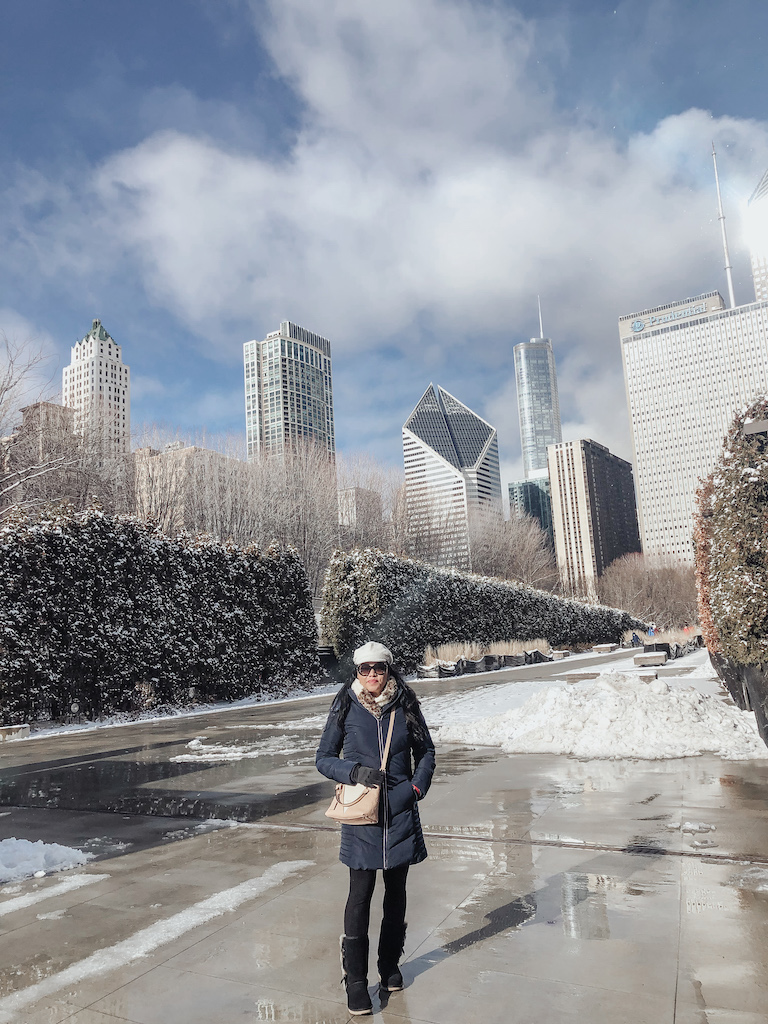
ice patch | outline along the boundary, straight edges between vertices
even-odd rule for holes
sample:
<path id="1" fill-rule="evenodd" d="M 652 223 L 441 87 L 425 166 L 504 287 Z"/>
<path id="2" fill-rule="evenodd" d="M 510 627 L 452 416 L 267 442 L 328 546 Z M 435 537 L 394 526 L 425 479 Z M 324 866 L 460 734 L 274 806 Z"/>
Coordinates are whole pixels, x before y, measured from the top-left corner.
<path id="1" fill-rule="evenodd" d="M 230 762 L 270 755 L 280 755 L 293 754 L 303 750 L 315 749 L 315 738 L 288 735 L 268 738 L 249 744 L 237 744 L 205 743 L 206 736 L 197 737 L 186 744 L 188 753 L 177 755 L 170 758 L 171 762 L 179 763 L 202 762 Z"/>

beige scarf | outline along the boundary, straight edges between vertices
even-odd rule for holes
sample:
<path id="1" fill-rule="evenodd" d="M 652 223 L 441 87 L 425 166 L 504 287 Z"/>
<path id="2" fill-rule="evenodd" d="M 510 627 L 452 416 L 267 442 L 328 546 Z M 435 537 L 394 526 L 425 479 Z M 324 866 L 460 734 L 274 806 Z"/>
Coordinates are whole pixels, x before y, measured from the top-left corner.
<path id="1" fill-rule="evenodd" d="M 394 677 L 390 677 L 381 693 L 375 697 L 356 679 L 352 683 L 352 689 L 362 706 L 378 719 L 381 718 L 385 706 L 393 700 L 397 691 L 397 684 Z"/>

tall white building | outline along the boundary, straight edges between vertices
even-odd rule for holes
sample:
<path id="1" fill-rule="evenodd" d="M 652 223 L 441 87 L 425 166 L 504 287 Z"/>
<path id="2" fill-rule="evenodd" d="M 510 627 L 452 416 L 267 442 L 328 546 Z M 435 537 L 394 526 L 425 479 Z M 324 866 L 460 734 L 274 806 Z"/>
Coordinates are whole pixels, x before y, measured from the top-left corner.
<path id="1" fill-rule="evenodd" d="M 130 452 L 130 389 L 129 368 L 122 360 L 121 348 L 107 332 L 99 319 L 94 319 L 91 330 L 71 348 L 71 363 L 63 369 L 62 393 L 64 406 L 75 410 L 74 425 L 76 432 L 87 435 L 104 446 L 104 450 L 111 455 Z"/>
<path id="2" fill-rule="evenodd" d="M 403 442 L 406 495 L 410 532 L 414 539 L 415 553 L 438 565 L 471 570 L 469 543 L 469 516 L 474 508 L 488 507 L 502 514 L 501 487 L 497 435 L 494 428 L 444 389 L 430 384 L 403 427 Z"/>
<path id="3" fill-rule="evenodd" d="M 253 340 L 244 344 L 244 369 L 247 454 L 250 460 L 260 454 L 280 455 L 289 447 L 303 441 L 313 441 L 327 450 L 332 459 L 335 455 L 335 444 L 330 343 L 327 339 L 285 320 L 262 341 Z"/>
<path id="4" fill-rule="evenodd" d="M 687 563 L 693 562 L 693 515 L 697 485 L 712 472 L 735 413 L 758 395 L 768 393 L 768 300 L 727 309 L 719 292 L 710 292 L 688 299 L 620 317 L 619 329 L 632 434 L 641 541 L 645 555 Z"/>

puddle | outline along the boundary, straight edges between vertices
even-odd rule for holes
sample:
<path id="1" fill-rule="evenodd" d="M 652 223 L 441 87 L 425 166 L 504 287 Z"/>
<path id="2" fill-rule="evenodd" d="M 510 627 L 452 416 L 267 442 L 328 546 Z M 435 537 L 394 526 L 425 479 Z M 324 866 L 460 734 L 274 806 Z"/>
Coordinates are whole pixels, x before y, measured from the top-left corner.
<path id="1" fill-rule="evenodd" d="M 445 751 L 441 751 L 436 774 L 436 781 L 443 776 L 451 777 L 463 774 L 476 768 L 482 767 L 489 762 L 498 760 L 498 756 L 494 753 L 485 753 L 473 748 L 459 748 L 453 747 Z"/>
<path id="2" fill-rule="evenodd" d="M 84 810 L 124 814 L 192 817 L 200 819 L 216 818 L 249 821 L 314 804 L 329 794 L 329 784 L 313 772 L 311 783 L 303 781 L 307 776 L 306 769 L 297 768 L 294 775 L 284 755 L 269 754 L 243 763 L 238 761 L 219 764 L 119 757 L 124 751 L 114 751 L 102 757 L 97 756 L 88 763 L 52 762 L 50 766 L 26 766 L 17 770 L 9 769 L 0 774 L 0 804 L 67 810 Z M 148 754 L 143 748 L 134 748 L 125 753 Z M 268 785 L 258 785 L 261 778 L 269 779 Z"/>

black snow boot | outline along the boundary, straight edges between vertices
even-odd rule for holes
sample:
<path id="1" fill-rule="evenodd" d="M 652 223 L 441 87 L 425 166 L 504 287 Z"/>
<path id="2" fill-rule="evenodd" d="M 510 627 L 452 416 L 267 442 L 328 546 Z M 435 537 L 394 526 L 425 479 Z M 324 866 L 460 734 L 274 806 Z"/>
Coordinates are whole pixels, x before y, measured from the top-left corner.
<path id="1" fill-rule="evenodd" d="M 378 968 L 380 979 L 380 988 L 389 992 L 402 990 L 404 986 L 402 975 L 399 969 L 398 965 L 403 952 L 407 925 L 403 923 L 394 924 L 383 919 L 381 927 L 378 951 Z"/>
<path id="2" fill-rule="evenodd" d="M 372 1005 L 368 990 L 367 976 L 369 945 L 368 937 L 355 937 L 341 936 L 341 942 L 342 980 L 346 987 L 348 1008 L 351 1015 L 362 1015 L 372 1013 Z"/>

